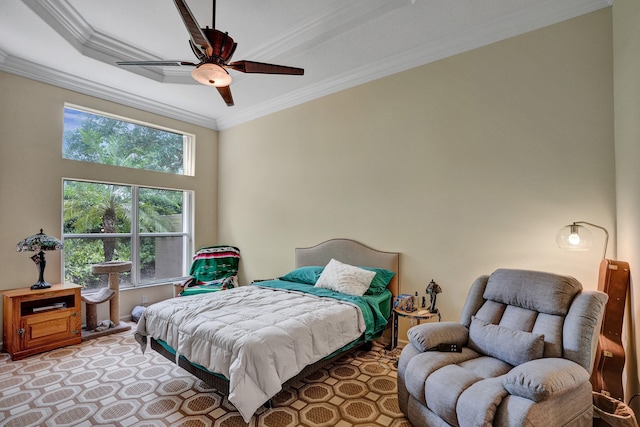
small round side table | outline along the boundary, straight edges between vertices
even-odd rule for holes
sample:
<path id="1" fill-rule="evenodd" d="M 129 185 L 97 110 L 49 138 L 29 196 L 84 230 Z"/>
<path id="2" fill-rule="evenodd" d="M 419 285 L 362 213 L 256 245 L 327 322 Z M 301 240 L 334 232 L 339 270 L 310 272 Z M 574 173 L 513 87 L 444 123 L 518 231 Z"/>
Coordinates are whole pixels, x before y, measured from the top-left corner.
<path id="1" fill-rule="evenodd" d="M 414 322 L 419 325 L 422 320 L 429 320 L 437 317 L 439 323 L 441 320 L 441 314 L 438 309 L 434 314 L 427 309 L 419 309 L 412 311 L 406 311 L 395 308 L 392 311 L 393 324 L 391 342 L 391 351 L 397 347 L 398 339 L 398 321 L 399 317 L 409 318 L 412 326 L 414 326 Z"/>

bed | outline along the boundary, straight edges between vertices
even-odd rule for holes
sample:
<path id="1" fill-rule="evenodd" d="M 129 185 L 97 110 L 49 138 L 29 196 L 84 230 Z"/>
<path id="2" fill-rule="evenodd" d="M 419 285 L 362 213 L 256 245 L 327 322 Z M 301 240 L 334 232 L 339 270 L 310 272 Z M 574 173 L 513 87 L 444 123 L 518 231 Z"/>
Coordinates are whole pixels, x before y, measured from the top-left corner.
<path id="1" fill-rule="evenodd" d="M 248 423 L 258 408 L 267 402 L 289 383 L 307 375 L 342 355 L 381 336 L 387 327 L 393 299 L 398 293 L 398 253 L 378 251 L 350 239 L 333 239 L 311 247 L 295 249 L 295 269 L 277 279 L 262 281 L 221 292 L 176 298 L 148 306 L 138 323 L 136 337 L 144 352 L 148 337 L 152 348 L 223 393 Z M 361 282 L 370 279 L 371 284 L 359 297 Z"/>

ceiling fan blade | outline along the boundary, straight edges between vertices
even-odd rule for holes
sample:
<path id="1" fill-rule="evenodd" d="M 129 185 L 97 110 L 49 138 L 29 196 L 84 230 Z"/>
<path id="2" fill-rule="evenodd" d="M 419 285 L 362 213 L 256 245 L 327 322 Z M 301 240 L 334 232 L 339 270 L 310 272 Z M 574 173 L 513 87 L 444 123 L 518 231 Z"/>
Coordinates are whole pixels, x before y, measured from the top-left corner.
<path id="1" fill-rule="evenodd" d="M 167 60 L 163 61 L 120 61 L 116 62 L 117 65 L 126 66 L 194 66 L 198 65 L 192 62 L 184 61 L 176 61 Z"/>
<path id="2" fill-rule="evenodd" d="M 248 73 L 276 74 L 297 75 L 304 75 L 304 69 L 300 68 L 285 66 L 250 61 L 240 60 L 227 65 L 225 66 L 241 72 Z"/>
<path id="3" fill-rule="evenodd" d="M 234 104 L 233 98 L 231 92 L 230 86 L 226 86 L 222 87 L 216 87 L 218 91 L 227 105 L 228 106 L 233 106 Z"/>
<path id="4" fill-rule="evenodd" d="M 189 8 L 184 0 L 173 0 L 182 18 L 184 23 L 187 28 L 194 43 L 207 49 L 211 49 L 210 44 Z"/>

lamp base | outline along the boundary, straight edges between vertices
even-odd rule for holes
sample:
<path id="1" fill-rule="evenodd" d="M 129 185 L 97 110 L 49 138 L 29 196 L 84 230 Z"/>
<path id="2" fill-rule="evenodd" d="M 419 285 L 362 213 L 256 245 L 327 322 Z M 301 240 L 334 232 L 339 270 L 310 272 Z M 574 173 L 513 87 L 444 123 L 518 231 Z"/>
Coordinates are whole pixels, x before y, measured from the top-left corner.
<path id="1" fill-rule="evenodd" d="M 51 288 L 51 285 L 45 281 L 40 281 L 31 286 L 31 289 L 34 290 L 44 289 Z"/>

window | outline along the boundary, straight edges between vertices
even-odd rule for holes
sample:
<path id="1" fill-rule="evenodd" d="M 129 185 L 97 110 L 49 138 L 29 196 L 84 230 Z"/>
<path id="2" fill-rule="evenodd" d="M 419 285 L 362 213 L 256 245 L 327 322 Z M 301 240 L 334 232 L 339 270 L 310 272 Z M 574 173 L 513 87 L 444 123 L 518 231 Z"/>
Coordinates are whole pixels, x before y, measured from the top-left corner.
<path id="1" fill-rule="evenodd" d="M 68 159 L 140 169 L 186 175 L 193 175 L 191 156 L 194 136 L 151 126 L 112 116 L 67 105 L 64 109 L 64 126 L 63 157 Z"/>
<path id="2" fill-rule="evenodd" d="M 190 257 L 190 217 L 191 193 L 187 191 L 152 188 L 128 185 L 70 180 L 64 180 L 63 203 L 64 276 L 66 281 L 84 285 L 86 290 L 95 290 L 108 285 L 108 276 L 91 274 L 91 266 L 100 262 L 120 260 L 132 260 L 132 271 L 120 274 L 120 286 L 125 287 L 171 281 L 186 276 Z"/>
<path id="3" fill-rule="evenodd" d="M 89 292 L 108 285 L 108 275 L 93 275 L 92 265 L 107 261 L 128 260 L 132 262 L 132 271 L 120 274 L 120 287 L 169 282 L 187 276 L 191 254 L 192 229 L 191 218 L 193 193 L 182 189 L 155 188 L 125 183 L 99 182 L 67 178 L 63 182 L 63 239 L 66 247 L 63 253 L 63 274 L 65 281 L 84 285 Z M 63 157 L 72 160 L 138 169 L 141 178 L 160 172 L 183 175 L 193 175 L 194 136 L 70 105 L 64 105 L 64 120 Z M 157 182 L 157 174 L 152 177 Z"/>

